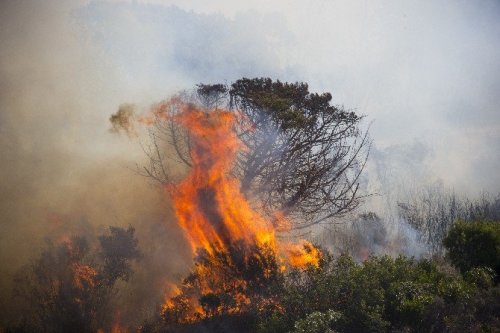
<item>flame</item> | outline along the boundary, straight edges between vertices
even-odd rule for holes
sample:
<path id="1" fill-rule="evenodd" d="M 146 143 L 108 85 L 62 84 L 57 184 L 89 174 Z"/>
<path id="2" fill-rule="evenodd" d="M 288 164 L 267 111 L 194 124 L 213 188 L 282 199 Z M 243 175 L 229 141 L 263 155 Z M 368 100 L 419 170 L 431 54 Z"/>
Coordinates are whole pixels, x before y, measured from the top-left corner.
<path id="1" fill-rule="evenodd" d="M 120 324 L 121 318 L 121 311 L 117 310 L 114 315 L 114 320 L 112 325 L 108 332 L 111 333 L 128 333 L 129 331 L 128 329 L 124 327 Z M 106 330 L 102 328 L 98 328 L 100 329 L 97 329 L 96 333 L 106 333 Z"/>
<path id="2" fill-rule="evenodd" d="M 243 240 L 246 244 L 275 245 L 274 231 L 271 224 L 261 215 L 254 211 L 240 191 L 240 182 L 229 174 L 235 158 L 239 150 L 244 148 L 233 129 L 236 115 L 231 112 L 219 110 L 209 112 L 187 107 L 175 119 L 180 124 L 189 129 L 192 143 L 191 156 L 193 166 L 188 176 L 179 184 L 170 189 L 178 221 L 188 236 L 193 251 L 203 248 L 212 255 L 216 251 L 226 251 L 232 242 L 236 240 Z"/>
<path id="3" fill-rule="evenodd" d="M 117 322 L 115 323 L 114 323 L 111 329 L 111 333 L 128 333 L 128 330 L 120 325 L 121 324 Z"/>
<path id="4" fill-rule="evenodd" d="M 287 265 L 300 268 L 319 265 L 320 251 L 306 240 L 294 245 L 278 242 L 273 225 L 290 226 L 283 213 L 277 211 L 271 219 L 255 210 L 241 192 L 239 180 L 230 174 L 238 153 L 246 148 L 239 139 L 235 130 L 240 114 L 224 110 L 207 110 L 183 103 L 178 98 L 158 104 L 153 112 L 153 116 L 140 118 L 142 124 L 150 124 L 155 119 L 168 119 L 185 128 L 189 134 L 190 145 L 191 168 L 187 176 L 180 183 L 167 185 L 166 189 L 172 200 L 176 217 L 186 236 L 197 259 L 191 278 L 187 278 L 179 289 L 169 288 L 175 292 L 166 298 L 161 310 L 165 317 L 182 317 L 182 322 L 192 322 L 217 313 L 237 313 L 250 304 L 251 300 L 246 293 L 251 283 L 265 283 L 284 271 Z M 251 265 L 258 265 L 260 276 L 253 281 L 244 279 Z M 229 294 L 233 297 L 229 307 L 217 297 Z M 273 299 L 264 299 L 258 306 L 264 307 L 273 303 Z M 174 109 L 174 114 L 168 111 Z"/>
<path id="5" fill-rule="evenodd" d="M 288 245 L 288 256 L 290 262 L 292 266 L 302 268 L 306 268 L 310 266 L 318 267 L 321 257 L 321 253 L 314 245 L 309 242 L 305 240 L 301 240 L 298 244 Z"/>
<path id="6" fill-rule="evenodd" d="M 124 328 L 118 323 L 114 323 L 109 332 L 112 333 L 128 333 L 129 331 L 125 328 Z M 98 333 L 105 333 L 105 330 L 101 328 L 100 328 L 95 332 Z"/>

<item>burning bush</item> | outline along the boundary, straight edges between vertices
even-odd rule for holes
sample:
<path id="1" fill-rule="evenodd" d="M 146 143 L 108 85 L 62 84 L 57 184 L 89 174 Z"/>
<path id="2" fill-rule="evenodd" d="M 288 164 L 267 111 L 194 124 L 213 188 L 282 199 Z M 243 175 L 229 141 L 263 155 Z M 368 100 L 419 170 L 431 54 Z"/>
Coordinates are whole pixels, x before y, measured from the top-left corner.
<path id="1" fill-rule="evenodd" d="M 189 173 L 182 181 L 165 185 L 168 193 L 171 197 L 177 219 L 191 245 L 195 262 L 192 272 L 182 283 L 177 294 L 166 301 L 162 308 L 162 315 L 167 327 L 186 324 L 192 324 L 215 317 L 248 316 L 255 319 L 257 314 L 275 310 L 279 305 L 276 299 L 275 290 L 282 280 L 286 266 L 305 267 L 318 264 L 321 253 L 311 244 L 303 240 L 297 245 L 277 241 L 274 223 L 266 215 L 259 213 L 241 192 L 240 182 L 231 172 L 239 151 L 245 149 L 236 132 L 239 114 L 219 109 L 209 110 L 182 103 L 178 98 L 158 106 L 154 111 L 154 117 L 168 119 L 187 130 L 191 165 Z M 276 212 L 276 219 L 283 219 L 282 214 Z M 146 118 L 142 118 L 143 123 L 152 123 Z"/>
<path id="2" fill-rule="evenodd" d="M 168 300 L 163 307 L 163 317 L 167 324 L 176 324 L 191 323 L 199 320 L 232 315 L 255 314 L 268 311 L 278 305 L 276 298 L 276 289 L 281 284 L 283 277 L 282 269 L 274 250 L 268 247 L 257 247 L 249 248 L 242 242 L 237 242 L 226 252 L 219 251 L 211 254 L 204 250 L 200 250 L 195 260 L 194 269 L 188 277 L 184 279 L 178 295 Z"/>
<path id="3" fill-rule="evenodd" d="M 140 254 L 137 248 L 138 243 L 134 235 L 135 231 L 131 226 L 127 229 L 110 227 L 110 234 L 99 236 L 99 247 L 92 250 L 86 238 L 78 236 L 64 238 L 55 244 L 50 242 L 40 256 L 18 274 L 16 280 L 17 287 L 16 292 L 17 296 L 26 300 L 26 307 L 20 311 L 19 326 L 21 331 L 36 332 L 95 332 L 102 327 L 111 329 L 113 312 L 109 307 L 111 301 L 115 293 L 115 283 L 119 280 L 127 280 L 132 272 L 130 262 L 139 258 Z"/>

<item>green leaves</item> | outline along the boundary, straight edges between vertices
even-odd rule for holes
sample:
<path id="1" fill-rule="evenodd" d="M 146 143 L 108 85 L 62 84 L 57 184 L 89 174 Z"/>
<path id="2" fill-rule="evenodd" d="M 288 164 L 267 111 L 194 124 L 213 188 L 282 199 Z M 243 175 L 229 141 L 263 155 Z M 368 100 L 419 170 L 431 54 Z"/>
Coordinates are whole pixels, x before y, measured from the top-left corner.
<path id="1" fill-rule="evenodd" d="M 251 110 L 264 113 L 272 119 L 283 130 L 303 129 L 307 128 L 312 129 L 321 125 L 318 121 L 324 115 L 338 114 L 338 120 L 343 119 L 348 119 L 355 120 L 359 119 L 354 113 L 341 110 L 330 105 L 332 98 L 331 93 L 318 94 L 309 92 L 307 84 L 302 82 L 290 83 L 283 83 L 278 80 L 274 81 L 268 78 L 259 78 L 251 79 L 243 78 L 232 84 L 230 92 L 231 97 L 234 102 L 241 105 L 246 111 Z"/>
<path id="2" fill-rule="evenodd" d="M 290 272 L 286 279 L 281 299 L 281 310 L 261 320 L 261 332 L 315 332 L 319 329 L 334 329 L 340 332 L 386 332 L 395 330 L 413 332 L 431 331 L 433 329 L 444 330 L 452 324 L 448 320 L 458 320 L 467 304 L 477 303 L 479 293 L 493 290 L 488 270 L 478 269 L 463 277 L 440 260 L 418 260 L 401 256 L 396 258 L 386 256 L 370 257 L 363 263 L 356 263 L 350 256 L 340 255 L 337 259 L 327 255 L 319 268 L 303 272 Z M 472 309 L 468 319 L 470 324 L 478 322 L 479 310 Z M 328 321 L 326 315 L 331 311 L 339 315 L 334 322 Z M 485 304 L 480 306 L 490 309 Z"/>
<path id="3" fill-rule="evenodd" d="M 341 318 L 341 314 L 332 310 L 329 310 L 325 312 L 321 312 L 317 311 L 310 314 L 305 318 L 297 321 L 294 325 L 294 330 L 290 333 L 336 333 L 332 328 L 331 330 L 331 325 L 336 322 Z"/>
<path id="4" fill-rule="evenodd" d="M 448 252 L 448 256 L 453 264 L 464 273 L 475 267 L 489 267 L 496 271 L 497 277 L 500 273 L 500 222 L 490 222 L 484 221 L 468 223 L 459 220 L 450 230 L 443 243 Z"/>

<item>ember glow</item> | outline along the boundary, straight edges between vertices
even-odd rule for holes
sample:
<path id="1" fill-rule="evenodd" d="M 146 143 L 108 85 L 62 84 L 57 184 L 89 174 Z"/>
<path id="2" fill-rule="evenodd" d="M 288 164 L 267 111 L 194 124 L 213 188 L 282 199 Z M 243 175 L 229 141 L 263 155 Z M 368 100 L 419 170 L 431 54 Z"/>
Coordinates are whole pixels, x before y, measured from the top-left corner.
<path id="1" fill-rule="evenodd" d="M 292 266 L 299 267 L 306 267 L 310 265 L 318 267 L 321 254 L 319 250 L 315 246 L 309 242 L 305 240 L 301 240 L 298 244 L 288 245 L 288 254 L 289 260 Z"/>
<path id="2" fill-rule="evenodd" d="M 189 137 L 190 156 L 192 165 L 189 174 L 179 183 L 165 186 L 172 199 L 176 217 L 190 244 L 195 258 L 195 266 L 190 277 L 191 281 L 178 288 L 176 295 L 167 299 L 164 304 L 163 311 L 167 316 L 182 317 L 184 321 L 193 321 L 204 316 L 214 315 L 221 311 L 235 314 L 251 303 L 248 293 L 252 285 L 266 283 L 280 274 L 289 266 L 301 268 L 319 265 L 320 251 L 307 241 L 302 241 L 297 244 L 278 242 L 271 219 L 256 211 L 240 190 L 240 181 L 231 175 L 231 170 L 238 152 L 245 148 L 237 135 L 236 128 L 238 113 L 222 110 L 206 110 L 174 100 L 160 105 L 155 112 L 155 118 L 170 119 L 188 131 Z M 231 305 L 228 309 L 216 299 L 210 300 L 211 296 L 231 292 L 233 299 Z M 173 115 L 165 114 L 174 104 L 178 112 Z M 281 224 L 285 224 L 283 214 L 277 212 L 275 218 L 279 219 Z M 148 119 L 143 119 L 142 123 L 149 124 Z M 181 315 L 177 314 L 182 309 L 186 311 Z M 192 288 L 194 279 L 196 288 Z"/>

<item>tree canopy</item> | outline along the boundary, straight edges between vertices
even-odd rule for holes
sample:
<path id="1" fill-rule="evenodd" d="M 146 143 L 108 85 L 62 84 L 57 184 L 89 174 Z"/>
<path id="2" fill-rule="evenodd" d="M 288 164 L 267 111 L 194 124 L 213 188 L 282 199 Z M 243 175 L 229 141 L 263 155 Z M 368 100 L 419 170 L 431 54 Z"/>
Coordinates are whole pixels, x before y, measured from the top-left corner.
<path id="1" fill-rule="evenodd" d="M 361 131 L 360 124 L 362 117 L 339 106 L 332 105 L 332 95 L 328 93 L 311 93 L 306 82 L 285 83 L 267 78 L 242 78 L 228 86 L 221 84 L 199 84 L 193 94 L 179 96 L 187 103 L 194 103 L 208 111 L 224 107 L 240 114 L 236 133 L 247 148 L 241 151 L 232 172 L 241 181 L 241 191 L 250 199 L 257 198 L 263 210 L 270 214 L 278 211 L 285 215 L 295 217 L 293 228 L 303 228 L 318 223 L 329 223 L 332 218 L 353 210 L 359 203 L 359 178 L 365 164 L 370 144 L 367 134 Z M 151 133 L 152 143 L 146 150 L 150 164 L 141 170 L 144 174 L 166 184 L 172 180 L 167 161 L 174 159 L 190 167 L 189 135 L 173 122 L 171 117 L 156 118 L 155 130 Z M 165 143 L 170 144 L 175 152 L 175 157 L 162 152 Z M 175 113 L 175 105 L 168 112 Z"/>

